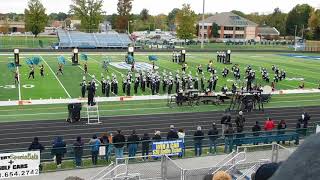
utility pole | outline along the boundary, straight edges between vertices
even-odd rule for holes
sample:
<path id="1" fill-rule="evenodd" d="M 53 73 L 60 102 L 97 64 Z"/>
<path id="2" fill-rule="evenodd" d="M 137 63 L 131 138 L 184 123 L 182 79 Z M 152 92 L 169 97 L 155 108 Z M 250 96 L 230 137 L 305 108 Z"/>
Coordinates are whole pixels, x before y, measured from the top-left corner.
<path id="1" fill-rule="evenodd" d="M 203 49 L 204 45 L 204 20 L 205 6 L 205 0 L 203 0 L 203 8 L 202 21 L 201 36 L 202 36 L 201 39 L 201 49 Z"/>
<path id="2" fill-rule="evenodd" d="M 297 43 L 296 45 L 297 41 L 296 43 L 297 30 L 297 25 L 295 25 L 295 30 L 294 43 L 295 51 L 297 51 Z"/>

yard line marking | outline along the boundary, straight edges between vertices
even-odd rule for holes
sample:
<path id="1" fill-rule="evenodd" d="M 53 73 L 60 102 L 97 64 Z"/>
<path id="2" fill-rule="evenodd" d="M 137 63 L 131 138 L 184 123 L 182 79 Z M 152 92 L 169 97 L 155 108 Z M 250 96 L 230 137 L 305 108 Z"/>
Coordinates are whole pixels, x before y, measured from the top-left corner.
<path id="1" fill-rule="evenodd" d="M 41 55 L 40 57 L 49 68 L 50 70 L 53 74 L 61 86 L 64 90 L 66 94 L 67 94 L 69 98 L 71 98 L 70 94 L 68 92 L 59 79 L 56 75 L 55 73 L 45 60 Z"/>
<path id="2" fill-rule="evenodd" d="M 17 66 L 18 76 L 18 85 L 19 97 L 19 101 L 21 101 L 21 88 L 20 83 L 21 85 L 20 78 L 19 66 Z"/>

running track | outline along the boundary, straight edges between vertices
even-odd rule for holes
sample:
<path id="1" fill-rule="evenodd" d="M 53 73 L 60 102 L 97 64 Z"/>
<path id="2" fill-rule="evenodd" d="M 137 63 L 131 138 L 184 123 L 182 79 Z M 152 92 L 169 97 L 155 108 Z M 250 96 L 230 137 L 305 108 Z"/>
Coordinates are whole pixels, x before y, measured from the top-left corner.
<path id="1" fill-rule="evenodd" d="M 41 143 L 45 146 L 51 146 L 51 143 L 56 136 L 62 136 L 68 145 L 73 144 L 76 137 L 78 136 L 82 136 L 85 143 L 87 143 L 94 133 L 99 136 L 104 132 L 113 132 L 113 135 L 117 129 L 121 129 L 125 135 L 129 135 L 134 128 L 141 137 L 143 133 L 149 133 L 152 138 L 154 130 L 159 130 L 162 132 L 161 136 L 165 138 L 171 124 L 175 125 L 176 128 L 181 128 L 185 129 L 187 135 L 193 135 L 197 125 L 201 125 L 206 135 L 208 130 L 211 126 L 212 122 L 216 122 L 218 126 L 219 130 L 221 130 L 220 121 L 223 112 L 212 112 L 190 113 L 153 115 L 106 117 L 102 118 L 102 124 L 98 125 L 87 125 L 85 119 L 81 122 L 73 124 L 69 124 L 63 120 L 41 121 L 16 122 L 12 123 L 0 123 L 0 148 L 1 152 L 11 151 L 14 149 L 27 149 L 32 140 L 35 136 L 39 137 Z M 295 128 L 295 125 L 303 110 L 303 108 L 278 108 L 276 109 L 266 109 L 265 112 L 257 112 L 245 113 L 246 118 L 245 131 L 251 131 L 252 126 L 256 123 L 254 122 L 259 120 L 262 127 L 263 123 L 268 116 L 272 118 L 278 123 L 279 120 L 286 120 L 289 129 Z M 304 107 L 304 110 L 312 116 L 312 122 L 320 121 L 320 107 Z M 233 112 L 233 125 L 236 114 Z"/>

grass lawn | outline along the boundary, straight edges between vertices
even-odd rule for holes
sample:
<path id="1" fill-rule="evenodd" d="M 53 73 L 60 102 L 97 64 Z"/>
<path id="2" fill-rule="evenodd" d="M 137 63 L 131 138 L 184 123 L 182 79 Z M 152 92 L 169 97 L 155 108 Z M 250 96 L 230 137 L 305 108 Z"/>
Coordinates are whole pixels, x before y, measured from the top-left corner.
<path id="1" fill-rule="evenodd" d="M 5 35 L 7 36 L 0 36 L 0 49 L 4 49 L 23 48 L 50 48 L 53 43 L 57 43 L 59 41 L 57 37 L 58 36 L 40 36 L 36 38 L 35 38 L 32 36 L 9 36 Z M 42 41 L 42 45 L 41 43 Z"/>

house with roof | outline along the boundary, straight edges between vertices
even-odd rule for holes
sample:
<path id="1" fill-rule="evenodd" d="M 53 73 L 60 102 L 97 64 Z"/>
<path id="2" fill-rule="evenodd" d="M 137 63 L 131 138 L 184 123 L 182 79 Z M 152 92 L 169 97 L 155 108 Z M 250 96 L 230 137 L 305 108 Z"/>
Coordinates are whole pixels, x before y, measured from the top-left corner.
<path id="1" fill-rule="evenodd" d="M 225 40 L 236 40 L 234 39 L 245 40 L 256 39 L 256 38 L 258 34 L 258 24 L 255 23 L 247 19 L 235 14 L 231 12 L 225 12 L 221 13 L 218 13 L 205 19 L 204 21 L 199 21 L 198 24 L 198 37 L 201 38 L 203 32 L 204 34 L 204 38 L 206 39 L 217 38 Z"/>

